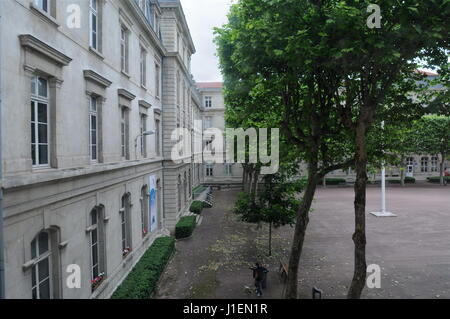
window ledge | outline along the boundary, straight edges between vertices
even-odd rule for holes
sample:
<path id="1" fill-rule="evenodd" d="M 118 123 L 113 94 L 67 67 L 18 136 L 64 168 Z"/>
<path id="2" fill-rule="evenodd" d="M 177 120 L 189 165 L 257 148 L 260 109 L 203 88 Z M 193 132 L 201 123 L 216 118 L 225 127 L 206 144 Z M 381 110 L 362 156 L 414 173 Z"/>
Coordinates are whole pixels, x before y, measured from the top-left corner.
<path id="1" fill-rule="evenodd" d="M 51 24 L 55 27 L 57 28 L 61 25 L 56 21 L 56 19 L 46 12 L 37 7 L 32 1 L 30 4 L 30 8 L 32 11 L 34 13 L 40 17 L 42 19 L 47 22 Z"/>
<path id="2" fill-rule="evenodd" d="M 105 58 L 103 54 L 99 51 L 91 46 L 89 46 L 89 51 L 95 55 L 102 60 L 106 59 Z"/>
<path id="3" fill-rule="evenodd" d="M 128 78 L 131 78 L 130 74 L 125 71 L 121 70 L 121 73 Z"/>

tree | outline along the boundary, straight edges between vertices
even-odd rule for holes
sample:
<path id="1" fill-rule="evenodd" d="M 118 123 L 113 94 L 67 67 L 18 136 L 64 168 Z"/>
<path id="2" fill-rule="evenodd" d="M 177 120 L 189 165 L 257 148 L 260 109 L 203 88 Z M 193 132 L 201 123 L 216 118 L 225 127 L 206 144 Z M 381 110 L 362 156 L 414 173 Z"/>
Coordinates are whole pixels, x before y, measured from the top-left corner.
<path id="1" fill-rule="evenodd" d="M 446 157 L 450 155 L 450 117 L 435 115 L 429 115 L 423 117 L 418 121 L 415 122 L 413 126 L 415 139 L 418 141 L 418 148 L 421 154 L 425 154 L 440 155 L 441 159 L 440 164 L 440 184 L 444 186 L 444 165 Z"/>

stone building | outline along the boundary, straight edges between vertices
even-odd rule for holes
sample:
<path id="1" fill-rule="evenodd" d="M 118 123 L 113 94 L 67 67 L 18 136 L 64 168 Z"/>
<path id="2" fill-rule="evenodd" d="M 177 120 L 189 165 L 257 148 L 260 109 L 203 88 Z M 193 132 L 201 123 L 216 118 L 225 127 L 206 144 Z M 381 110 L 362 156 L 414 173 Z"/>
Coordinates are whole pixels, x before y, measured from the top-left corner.
<path id="1" fill-rule="evenodd" d="M 201 95 L 201 99 L 204 109 L 202 113 L 203 117 L 203 123 L 204 131 L 210 128 L 216 128 L 225 133 L 226 126 L 225 119 L 225 107 L 223 91 L 223 83 L 219 82 L 200 82 L 196 84 Z M 203 183 L 207 185 L 219 186 L 224 185 L 238 185 L 242 183 L 242 173 L 243 175 L 242 165 L 238 163 L 226 163 L 225 154 L 225 140 L 221 156 L 224 160 L 224 163 L 209 163 L 205 160 L 203 164 L 203 174 L 204 176 Z M 206 151 L 210 142 L 205 135 L 204 147 Z"/>
<path id="2" fill-rule="evenodd" d="M 171 131 L 179 125 L 193 129 L 193 118 L 201 118 L 202 106 L 190 72 L 190 57 L 195 50 L 180 2 L 173 0 L 1 0 L 0 5 L 2 132 L 3 200 L 6 273 L 6 298 L 108 298 L 156 238 L 173 230 L 176 222 L 189 206 L 192 188 L 201 182 L 200 166 L 192 163 L 175 164 L 169 159 L 172 145 Z M 67 278 L 78 266 L 81 274 L 81 288 L 72 289 L 67 283 Z"/>

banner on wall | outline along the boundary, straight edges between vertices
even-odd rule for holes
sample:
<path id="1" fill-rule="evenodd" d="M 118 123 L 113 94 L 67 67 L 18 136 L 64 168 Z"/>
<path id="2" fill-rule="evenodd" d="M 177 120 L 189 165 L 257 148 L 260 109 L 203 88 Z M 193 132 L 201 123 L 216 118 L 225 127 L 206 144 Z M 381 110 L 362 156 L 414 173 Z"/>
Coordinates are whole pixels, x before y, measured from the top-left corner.
<path id="1" fill-rule="evenodd" d="M 150 230 L 151 232 L 155 231 L 158 227 L 157 216 L 157 205 L 156 200 L 157 202 L 156 193 L 156 179 L 153 175 L 149 177 L 149 186 L 150 184 L 149 191 L 149 197 L 150 217 Z"/>

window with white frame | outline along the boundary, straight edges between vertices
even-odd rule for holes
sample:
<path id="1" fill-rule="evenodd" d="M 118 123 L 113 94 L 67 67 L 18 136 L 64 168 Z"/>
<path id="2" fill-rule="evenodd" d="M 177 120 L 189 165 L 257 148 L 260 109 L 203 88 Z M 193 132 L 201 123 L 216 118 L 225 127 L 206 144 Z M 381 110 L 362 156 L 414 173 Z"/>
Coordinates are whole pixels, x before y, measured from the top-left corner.
<path id="1" fill-rule="evenodd" d="M 90 0 L 90 45 L 93 49 L 98 50 L 99 50 L 99 18 L 99 11 L 98 4 L 99 6 L 98 0 Z"/>
<path id="2" fill-rule="evenodd" d="M 422 157 L 421 160 L 421 172 L 428 172 L 429 158 L 427 157 Z"/>
<path id="3" fill-rule="evenodd" d="M 90 216 L 91 227 L 90 238 L 91 262 L 91 280 L 97 283 L 103 279 L 104 273 L 104 260 L 103 256 L 104 250 L 104 239 L 102 223 L 102 208 L 96 207 L 91 211 Z M 93 286 L 94 291 L 97 286 Z"/>
<path id="4" fill-rule="evenodd" d="M 204 100 L 205 102 L 205 107 L 207 108 L 211 108 L 212 106 L 212 97 L 210 96 L 205 96 Z"/>
<path id="5" fill-rule="evenodd" d="M 147 136 L 143 134 L 145 133 L 147 129 L 147 116 L 144 114 L 140 114 L 140 124 L 141 144 L 141 155 L 143 158 L 147 157 Z"/>
<path id="6" fill-rule="evenodd" d="M 123 159 L 129 159 L 129 120 L 128 111 L 126 107 L 122 107 L 121 112 L 121 155 Z"/>
<path id="7" fill-rule="evenodd" d="M 34 265 L 32 267 L 32 299 L 51 299 L 53 294 L 52 289 L 52 255 L 50 235 L 47 231 L 43 231 L 31 242 L 31 256 L 34 261 Z"/>
<path id="8" fill-rule="evenodd" d="M 204 119 L 204 129 L 207 129 L 212 127 L 212 117 L 210 116 L 206 116 Z"/>
<path id="9" fill-rule="evenodd" d="M 160 120 L 156 119 L 155 122 L 155 143 L 156 155 L 159 156 L 160 156 Z"/>
<path id="10" fill-rule="evenodd" d="M 51 0 L 34 0 L 35 5 L 41 10 L 47 13 L 50 13 L 50 10 Z"/>
<path id="11" fill-rule="evenodd" d="M 155 66 L 155 95 L 158 99 L 160 96 L 160 86 L 161 70 L 160 65 L 156 63 Z"/>
<path id="12" fill-rule="evenodd" d="M 149 194 L 148 187 L 146 184 L 141 190 L 141 199 L 140 197 L 141 205 L 141 222 L 142 236 L 145 237 L 149 232 Z"/>
<path id="13" fill-rule="evenodd" d="M 90 134 L 90 152 L 91 160 L 93 161 L 97 161 L 98 159 L 98 105 L 98 101 L 96 97 L 91 97 L 90 100 Z"/>
<path id="14" fill-rule="evenodd" d="M 48 80 L 42 77 L 34 76 L 31 81 L 31 146 L 32 164 L 36 167 L 49 166 L 49 150 L 50 152 L 49 143 L 50 132 L 49 121 L 49 95 Z"/>
<path id="15" fill-rule="evenodd" d="M 408 173 L 412 173 L 414 170 L 414 159 L 413 157 L 409 157 L 406 159 L 407 171 Z"/>
<path id="16" fill-rule="evenodd" d="M 210 177 L 214 176 L 213 167 L 213 165 L 211 164 L 207 164 L 206 167 L 206 176 Z"/>
<path id="17" fill-rule="evenodd" d="M 147 51 L 142 47 L 141 46 L 140 59 L 140 80 L 141 86 L 146 87 L 147 77 Z"/>
<path id="18" fill-rule="evenodd" d="M 177 105 L 179 108 L 180 104 L 181 95 L 180 92 L 181 88 L 179 87 L 181 86 L 180 79 L 180 75 L 178 71 L 176 79 L 176 87 L 177 101 Z"/>
<path id="19" fill-rule="evenodd" d="M 122 256 L 125 257 L 131 252 L 131 239 L 130 241 L 131 236 L 130 229 L 131 231 L 130 218 L 130 194 L 124 194 L 121 199 L 121 208 L 119 212 L 120 213 L 121 233 L 121 238 Z"/>
<path id="20" fill-rule="evenodd" d="M 122 26 L 121 29 L 121 71 L 128 73 L 129 69 L 129 36 L 128 31 L 126 27 Z"/>
<path id="21" fill-rule="evenodd" d="M 438 157 L 435 156 L 431 158 L 431 172 L 438 172 Z"/>

